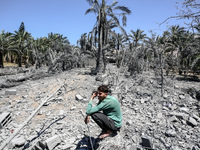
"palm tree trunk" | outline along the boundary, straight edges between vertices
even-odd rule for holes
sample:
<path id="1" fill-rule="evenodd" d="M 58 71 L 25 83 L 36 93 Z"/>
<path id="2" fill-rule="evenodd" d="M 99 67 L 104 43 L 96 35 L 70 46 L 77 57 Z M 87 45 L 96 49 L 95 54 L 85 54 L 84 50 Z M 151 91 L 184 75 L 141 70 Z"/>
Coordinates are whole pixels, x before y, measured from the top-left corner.
<path id="1" fill-rule="evenodd" d="M 16 52 L 18 53 L 18 67 L 22 67 L 22 57 L 20 52 Z"/>
<path id="2" fill-rule="evenodd" d="M 160 52 L 159 57 L 160 69 L 161 83 L 161 97 L 163 97 L 163 92 L 164 84 L 164 80 L 163 67 L 163 62 L 162 58 L 163 60 L 162 56 L 162 52 Z"/>
<path id="3" fill-rule="evenodd" d="M 93 46 L 93 33 L 91 34 L 90 43 L 90 50 L 92 50 Z"/>
<path id="4" fill-rule="evenodd" d="M 102 38 L 102 33 L 103 35 L 102 31 L 103 32 L 101 25 L 100 24 L 99 33 L 99 38 L 98 51 L 97 66 L 97 70 L 99 73 L 103 73 L 104 64 L 103 62 L 103 58 L 102 43 L 103 43 Z"/>
<path id="5" fill-rule="evenodd" d="M 3 53 L 4 52 L 0 51 L 0 68 L 4 68 L 3 61 Z"/>
<path id="6" fill-rule="evenodd" d="M 14 57 L 12 53 L 11 54 L 11 63 L 14 63 Z"/>

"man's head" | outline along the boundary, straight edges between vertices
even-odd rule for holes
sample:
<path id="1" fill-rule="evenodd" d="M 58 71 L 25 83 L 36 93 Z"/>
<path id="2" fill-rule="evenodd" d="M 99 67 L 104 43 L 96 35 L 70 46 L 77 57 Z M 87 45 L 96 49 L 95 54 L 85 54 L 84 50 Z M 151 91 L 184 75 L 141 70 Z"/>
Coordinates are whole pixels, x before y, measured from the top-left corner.
<path id="1" fill-rule="evenodd" d="M 106 85 L 102 85 L 98 87 L 98 95 L 97 93 L 98 99 L 102 101 L 103 100 L 107 97 L 108 93 L 108 89 L 109 90 L 107 86 Z"/>

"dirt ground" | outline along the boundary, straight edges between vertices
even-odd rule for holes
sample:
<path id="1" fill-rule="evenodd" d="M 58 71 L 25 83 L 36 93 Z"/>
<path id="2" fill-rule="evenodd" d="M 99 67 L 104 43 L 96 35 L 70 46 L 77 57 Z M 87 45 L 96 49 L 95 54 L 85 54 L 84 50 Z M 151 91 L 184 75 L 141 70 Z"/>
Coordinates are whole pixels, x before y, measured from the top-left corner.
<path id="1" fill-rule="evenodd" d="M 84 119 L 80 112 L 81 111 L 85 113 L 86 108 L 92 92 L 94 90 L 103 82 L 96 81 L 96 76 L 90 74 L 92 67 L 82 68 L 74 69 L 50 76 L 43 77 L 38 79 L 29 79 L 20 83 L 19 85 L 7 88 L 0 88 L 0 113 L 7 111 L 12 112 L 12 123 L 16 128 L 23 124 L 33 112 L 43 101 L 47 101 L 24 128 L 19 133 L 28 136 L 33 135 L 49 125 L 51 123 L 63 117 L 61 120 L 66 125 L 63 125 L 59 132 L 64 134 L 63 138 L 68 139 L 72 138 L 73 136 L 77 137 L 78 135 L 83 138 L 83 134 L 78 133 L 78 129 L 83 128 L 84 133 L 88 131 L 83 121 Z M 143 106 L 148 99 L 147 93 L 152 94 L 157 99 L 162 99 L 157 95 L 160 95 L 158 86 L 151 73 L 146 73 L 135 78 L 122 76 L 120 80 L 123 81 L 125 90 L 121 95 L 122 100 L 121 102 L 124 116 L 124 124 L 125 126 L 122 132 L 121 138 L 123 139 L 127 136 L 125 132 L 130 126 L 130 121 L 135 120 L 133 110 L 137 113 L 139 109 L 142 112 Z M 172 80 L 167 79 L 165 83 L 168 87 L 164 90 L 169 94 L 164 96 L 173 98 L 174 94 L 177 97 L 181 95 L 181 89 L 186 89 L 194 88 L 200 91 L 200 82 L 195 82 Z M 4 82 L 8 79 L 12 78 L 21 78 L 35 72 L 33 71 L 27 71 L 13 75 L 9 75 L 9 70 L 15 71 L 12 69 L 7 69 L 7 75 L 0 76 L 0 81 Z M 92 123 L 91 126 L 91 137 L 97 137 L 100 131 L 96 124 Z M 52 136 L 56 132 L 52 124 L 51 129 L 42 137 L 48 137 L 50 132 Z M 10 89 L 16 90 L 17 95 L 6 95 L 5 92 Z M 137 103 L 138 98 L 142 104 L 140 109 L 138 105 L 133 104 L 133 100 Z M 76 100 L 76 95 L 80 95 L 85 99 L 82 101 Z M 138 123 L 140 127 L 144 120 L 139 120 L 134 123 Z M 111 70 L 113 66 L 109 65 L 111 71 L 110 75 L 117 70 Z M 138 97 L 139 93 L 144 93 L 144 96 L 140 94 L 140 98 Z M 12 133 L 8 133 L 7 136 L 12 136 Z M 173 89 L 170 88 L 173 88 L 177 90 L 172 93 Z M 64 135 L 66 128 L 68 132 Z M 133 113 L 131 118 L 129 114 Z M 156 107 L 154 111 L 158 111 Z"/>

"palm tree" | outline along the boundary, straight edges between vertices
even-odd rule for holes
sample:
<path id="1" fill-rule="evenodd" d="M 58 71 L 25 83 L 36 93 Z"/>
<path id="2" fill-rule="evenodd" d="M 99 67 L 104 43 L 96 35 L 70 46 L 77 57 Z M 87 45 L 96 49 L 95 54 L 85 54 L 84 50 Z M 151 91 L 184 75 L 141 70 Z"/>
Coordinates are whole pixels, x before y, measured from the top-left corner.
<path id="1" fill-rule="evenodd" d="M 131 33 L 129 33 L 129 37 L 131 38 L 133 42 L 132 43 L 133 46 L 136 47 L 138 46 L 138 42 L 141 40 L 143 40 L 146 36 L 147 35 L 142 33 L 145 31 L 138 29 L 135 31 L 131 30 Z"/>
<path id="2" fill-rule="evenodd" d="M 3 57 L 5 53 L 8 49 L 10 40 L 10 38 L 12 34 L 8 32 L 5 33 L 5 31 L 3 29 L 0 35 L 0 68 L 4 68 L 3 59 Z"/>
<path id="3" fill-rule="evenodd" d="M 86 51 L 87 37 L 87 33 L 85 33 L 81 35 L 81 38 L 76 42 L 80 43 L 81 49 L 82 51 Z"/>
<path id="4" fill-rule="evenodd" d="M 30 60 L 32 64 L 32 65 L 36 64 L 35 67 L 36 65 L 36 69 L 40 68 L 42 64 L 42 60 L 44 60 L 44 59 L 47 55 L 49 48 L 49 41 L 47 37 L 43 37 L 41 38 L 33 39 L 33 37 L 30 41 L 31 44 L 29 46 L 30 51 L 31 49 Z M 49 61 L 47 60 L 46 60 L 47 62 Z"/>
<path id="5" fill-rule="evenodd" d="M 63 35 L 58 33 L 52 33 L 52 32 L 48 34 L 49 45 L 51 49 L 52 50 L 57 52 L 58 53 L 62 51 L 63 51 L 65 45 L 69 45 L 70 44 L 67 38 L 68 37 L 63 37 Z"/>
<path id="6" fill-rule="evenodd" d="M 28 44 L 28 40 L 30 40 L 31 36 L 31 34 L 26 31 L 25 32 L 25 27 L 23 22 L 22 22 L 18 30 L 19 31 L 14 31 L 15 33 L 12 38 L 11 49 L 15 51 L 16 53 L 17 51 L 18 59 L 18 66 L 21 67 L 22 67 L 22 56 L 25 55 L 23 56 L 27 57 L 27 49 L 29 45 Z"/>
<path id="7" fill-rule="evenodd" d="M 117 48 L 117 50 L 120 50 L 120 45 L 122 47 L 123 42 L 125 42 L 125 38 L 124 38 L 123 34 L 117 33 L 116 40 L 117 44 L 116 42 Z"/>
<path id="8" fill-rule="evenodd" d="M 118 18 L 115 16 L 120 15 L 124 16 L 122 18 L 123 26 L 127 25 L 126 24 L 126 19 L 127 21 L 126 15 L 131 13 L 131 12 L 127 7 L 121 6 L 116 6 L 118 2 L 114 1 L 111 5 L 106 5 L 106 4 L 105 0 L 102 0 L 102 3 L 101 3 L 97 0 L 88 0 L 86 1 L 90 3 L 91 8 L 88 9 L 85 14 L 92 12 L 96 14 L 98 14 L 97 19 L 96 25 L 98 29 L 98 56 L 97 58 L 96 69 L 99 73 L 103 73 L 105 70 L 105 57 L 103 49 L 104 46 L 106 46 L 106 42 L 105 41 L 107 33 L 104 31 L 108 31 L 109 27 L 107 26 L 108 22 L 108 17 L 110 17 L 112 22 L 118 26 L 121 29 L 122 33 L 126 35 L 126 34 L 125 30 L 121 27 Z M 122 12 L 123 13 L 115 14 L 114 11 L 116 10 L 121 10 Z"/>
<path id="9" fill-rule="evenodd" d="M 179 25 L 175 26 L 172 26 L 168 29 L 170 30 L 163 33 L 164 38 L 165 37 L 168 37 L 169 41 L 168 39 L 168 45 L 169 45 L 171 46 L 167 48 L 170 48 L 171 52 L 172 55 L 174 51 L 175 52 L 177 56 L 176 60 L 176 64 L 178 68 L 178 70 L 183 69 L 183 66 L 181 64 L 183 60 L 184 56 L 183 53 L 187 43 L 190 38 L 191 41 L 191 37 L 187 36 L 187 33 L 184 27 L 180 27 Z"/>

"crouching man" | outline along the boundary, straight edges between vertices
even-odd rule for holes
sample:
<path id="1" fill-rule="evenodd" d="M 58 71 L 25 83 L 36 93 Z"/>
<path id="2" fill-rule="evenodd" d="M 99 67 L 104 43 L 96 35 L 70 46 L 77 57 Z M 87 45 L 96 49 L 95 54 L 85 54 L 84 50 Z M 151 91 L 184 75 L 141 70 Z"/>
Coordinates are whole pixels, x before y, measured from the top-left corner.
<path id="1" fill-rule="evenodd" d="M 102 132 L 99 136 L 100 139 L 102 139 L 106 137 L 113 136 L 117 134 L 117 131 L 119 131 L 122 125 L 122 115 L 120 105 L 117 99 L 109 95 L 108 94 L 108 87 L 104 85 L 100 85 L 102 86 L 98 87 L 98 92 L 94 92 L 91 97 L 91 98 L 87 107 L 86 113 L 87 115 L 85 119 L 85 124 L 89 123 L 89 116 L 93 117 L 92 118 L 98 125 L 102 130 Z M 92 107 L 92 102 L 95 97 L 97 97 L 98 96 L 99 103 L 94 107 Z"/>

